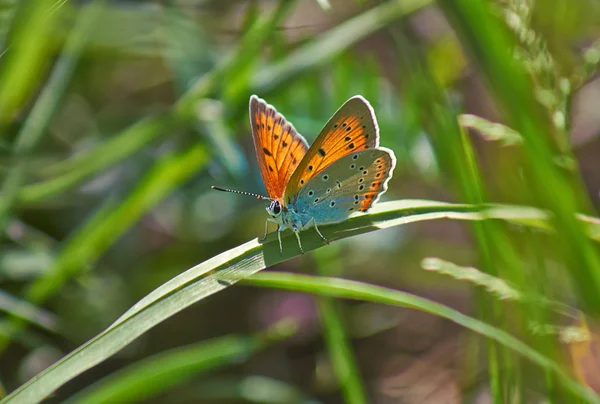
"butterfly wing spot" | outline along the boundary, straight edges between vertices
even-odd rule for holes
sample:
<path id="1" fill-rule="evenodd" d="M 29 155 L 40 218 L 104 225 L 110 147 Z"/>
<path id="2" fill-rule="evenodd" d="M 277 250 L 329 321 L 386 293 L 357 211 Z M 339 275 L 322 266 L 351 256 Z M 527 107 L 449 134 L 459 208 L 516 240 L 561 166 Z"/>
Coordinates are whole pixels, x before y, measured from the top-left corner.
<path id="1" fill-rule="evenodd" d="M 357 154 L 352 157 L 354 159 L 352 160 L 357 160 L 358 159 L 358 155 Z"/>
<path id="2" fill-rule="evenodd" d="M 353 139 L 351 138 L 353 137 L 347 136 L 343 139 L 347 142 L 348 142 Z"/>
<path id="3" fill-rule="evenodd" d="M 331 201 L 330 206 L 330 207 L 334 207 L 335 205 L 335 201 Z"/>
<path id="4" fill-rule="evenodd" d="M 288 143 L 284 141 L 283 140 L 282 145 L 285 149 L 288 145 Z"/>
<path id="5" fill-rule="evenodd" d="M 346 132 L 350 132 L 352 129 L 351 125 L 350 127 L 349 125 L 346 129 Z"/>
<path id="6" fill-rule="evenodd" d="M 368 173 L 367 169 L 366 171 L 365 169 L 363 172 L 363 175 L 367 175 Z"/>
<path id="7" fill-rule="evenodd" d="M 355 169 L 356 167 L 356 165 L 355 164 L 351 164 L 350 167 L 350 169 Z"/>
<path id="8" fill-rule="evenodd" d="M 266 148 L 263 148 L 263 153 L 268 156 L 271 157 L 272 157 L 272 153 Z"/>
<path id="9" fill-rule="evenodd" d="M 359 199 L 359 195 L 354 195 L 354 199 L 358 201 Z"/>
<path id="10" fill-rule="evenodd" d="M 304 180 L 300 180 L 300 184 L 303 185 L 305 181 Z"/>
<path id="11" fill-rule="evenodd" d="M 310 173 L 313 169 L 313 166 L 311 165 L 308 166 L 308 170 Z"/>
<path id="12" fill-rule="evenodd" d="M 318 198 L 317 197 L 314 201 L 315 205 L 316 204 L 318 203 L 320 199 Z"/>
<path id="13" fill-rule="evenodd" d="M 268 168 L 270 172 L 274 172 L 274 170 L 272 166 L 270 165 L 269 164 Z"/>
<path id="14" fill-rule="evenodd" d="M 358 182 L 360 183 L 364 182 L 364 178 L 361 177 Z"/>
<path id="15" fill-rule="evenodd" d="M 349 144 L 348 149 L 352 149 L 356 146 L 355 145 L 353 142 Z"/>
<path id="16" fill-rule="evenodd" d="M 340 181 L 336 180 L 335 183 L 336 181 L 336 188 L 338 188 L 338 189 L 342 187 L 342 185 Z"/>
<path id="17" fill-rule="evenodd" d="M 364 185 L 360 185 L 358 188 L 359 191 L 362 191 L 364 189 Z"/>
<path id="18" fill-rule="evenodd" d="M 331 188 L 328 188 L 326 191 L 326 193 L 330 193 L 331 192 Z"/>
<path id="19" fill-rule="evenodd" d="M 321 157 L 324 157 L 326 155 L 326 151 L 322 148 L 319 148 L 318 152 Z"/>
<path id="20" fill-rule="evenodd" d="M 326 174 L 322 176 L 322 180 L 325 181 L 327 181 L 329 178 L 330 177 Z"/>
<path id="21" fill-rule="evenodd" d="M 314 194 L 314 193 L 311 189 L 308 193 L 309 196 L 313 196 Z"/>
<path id="22" fill-rule="evenodd" d="M 350 212 L 354 210 L 355 209 L 352 207 L 347 210 Z"/>

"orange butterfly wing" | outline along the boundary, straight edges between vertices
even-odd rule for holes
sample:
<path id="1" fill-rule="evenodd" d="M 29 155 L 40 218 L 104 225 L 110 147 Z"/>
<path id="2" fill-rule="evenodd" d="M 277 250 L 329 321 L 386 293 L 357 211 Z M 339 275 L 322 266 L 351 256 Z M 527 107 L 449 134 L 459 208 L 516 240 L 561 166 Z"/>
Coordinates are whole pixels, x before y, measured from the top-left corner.
<path id="1" fill-rule="evenodd" d="M 295 129 L 275 108 L 253 94 L 250 99 L 250 119 L 254 143 L 260 170 L 268 196 L 272 199 L 282 199 L 290 177 L 305 155 L 308 149 L 308 145 L 306 141 Z"/>
<path id="2" fill-rule="evenodd" d="M 292 175 L 287 185 L 285 193 L 285 200 L 287 204 L 296 197 L 299 190 L 307 182 L 330 164 L 355 151 L 379 147 L 379 131 L 373 109 L 367 100 L 360 96 L 355 96 L 346 101 L 326 124 Z"/>

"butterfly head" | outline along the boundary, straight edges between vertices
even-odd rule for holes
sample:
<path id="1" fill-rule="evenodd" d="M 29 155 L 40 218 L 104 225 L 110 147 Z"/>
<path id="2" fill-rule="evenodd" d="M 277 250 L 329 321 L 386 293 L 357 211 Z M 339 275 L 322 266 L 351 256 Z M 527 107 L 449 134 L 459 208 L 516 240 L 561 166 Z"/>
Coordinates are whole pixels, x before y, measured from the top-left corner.
<path id="1" fill-rule="evenodd" d="M 272 200 L 266 209 L 269 215 L 274 219 L 279 221 L 284 209 L 284 208 L 281 203 L 277 200 Z"/>

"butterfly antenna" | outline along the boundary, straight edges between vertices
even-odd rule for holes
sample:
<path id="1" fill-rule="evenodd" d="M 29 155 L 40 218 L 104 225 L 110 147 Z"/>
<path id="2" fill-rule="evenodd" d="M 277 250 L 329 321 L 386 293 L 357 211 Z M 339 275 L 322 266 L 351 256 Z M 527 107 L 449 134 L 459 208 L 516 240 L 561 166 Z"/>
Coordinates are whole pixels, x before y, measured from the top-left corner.
<path id="1" fill-rule="evenodd" d="M 260 200 L 272 200 L 269 198 L 258 194 L 235 190 L 227 189 L 219 187 L 213 186 L 211 186 L 211 188 L 219 191 L 235 193 L 244 195 L 253 196 Z"/>

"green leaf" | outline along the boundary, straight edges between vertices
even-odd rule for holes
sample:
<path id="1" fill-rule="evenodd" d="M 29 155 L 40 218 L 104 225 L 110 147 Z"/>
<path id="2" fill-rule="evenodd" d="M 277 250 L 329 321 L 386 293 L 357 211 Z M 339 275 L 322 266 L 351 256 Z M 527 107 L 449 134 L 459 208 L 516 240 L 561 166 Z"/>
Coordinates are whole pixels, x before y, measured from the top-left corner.
<path id="1" fill-rule="evenodd" d="M 246 278 L 265 268 L 299 255 L 297 240 L 291 232 L 286 232 L 282 235 L 283 253 L 279 254 L 279 247 L 276 234 L 270 234 L 262 244 L 256 239 L 224 252 L 182 273 L 159 287 L 138 302 L 104 331 L 51 366 L 8 396 L 2 403 L 25 403 L 38 402 L 75 377 L 116 353 L 148 330 L 193 304 L 231 285 L 241 279 Z M 543 212 L 535 209 L 510 206 L 477 207 L 473 205 L 455 204 L 422 200 L 403 200 L 378 204 L 367 214 L 353 217 L 342 223 L 320 227 L 323 234 L 331 241 L 339 240 L 352 236 L 403 224 L 429 220 L 442 219 L 473 220 L 498 219 L 544 228 L 546 216 Z M 316 232 L 311 230 L 301 234 L 305 251 L 310 251 L 322 246 L 322 241 Z M 105 228 L 98 235 L 103 240 Z M 127 204 L 123 209 L 131 208 Z"/>

